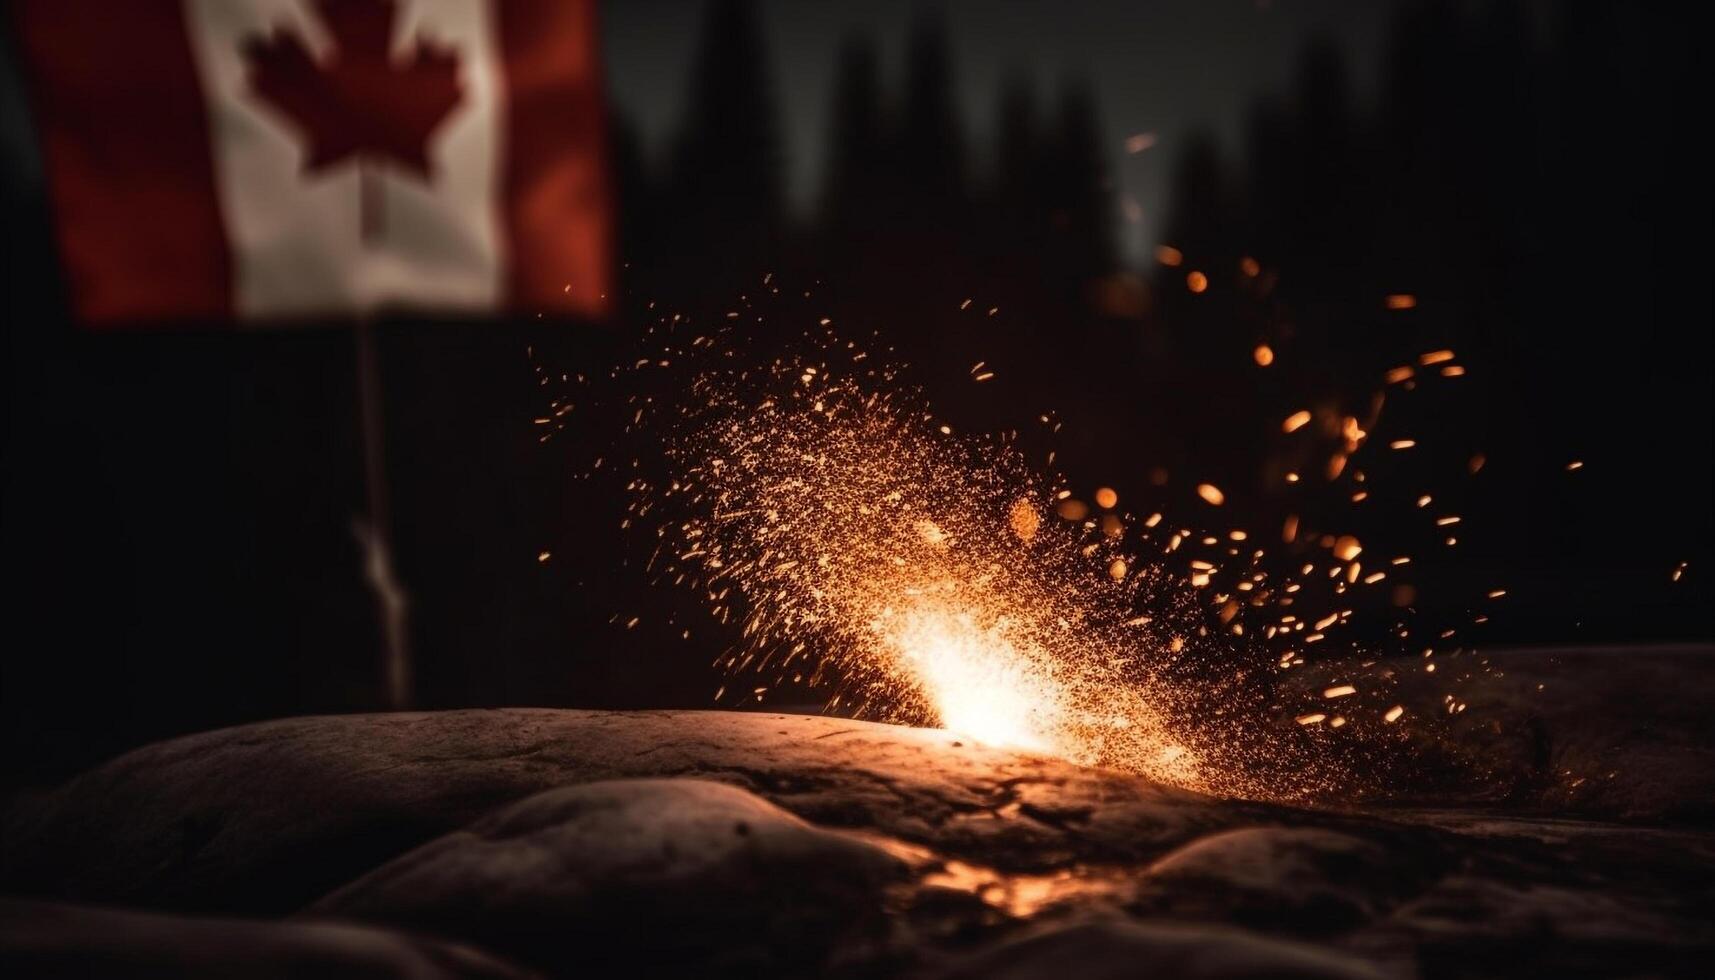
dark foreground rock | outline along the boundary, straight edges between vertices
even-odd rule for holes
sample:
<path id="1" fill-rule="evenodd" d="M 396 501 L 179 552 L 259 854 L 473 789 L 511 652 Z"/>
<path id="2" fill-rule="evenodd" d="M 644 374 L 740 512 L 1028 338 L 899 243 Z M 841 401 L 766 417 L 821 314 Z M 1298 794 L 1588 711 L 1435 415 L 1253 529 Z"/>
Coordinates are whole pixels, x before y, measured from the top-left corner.
<path id="1" fill-rule="evenodd" d="M 1451 652 L 1437 656 L 1438 672 L 1427 672 L 1427 661 L 1395 660 L 1380 666 L 1370 680 L 1389 679 L 1393 699 L 1430 715 L 1404 730 L 1427 763 L 1388 789 L 1394 800 L 1485 802 L 1511 811 L 1635 822 L 1715 824 L 1715 645 L 1687 644 L 1656 647 L 1583 647 Z M 1350 665 L 1332 661 L 1293 672 L 1284 685 L 1303 692 L 1299 703 L 1312 703 L 1325 687 L 1353 679 Z M 1457 714 L 1445 713 L 1456 702 Z"/>
<path id="2" fill-rule="evenodd" d="M 689 776 L 742 787 L 815 824 L 865 830 L 1010 872 L 1052 872 L 1075 863 L 1146 860 L 1205 833 L 1264 820 L 1272 808 L 1215 801 L 1125 775 L 973 745 L 948 733 L 816 716 L 709 712 L 608 712 L 510 709 L 286 719 L 180 738 L 128 753 L 16 811 L 9 821 L 0 869 L 7 888 L 80 900 L 196 912 L 284 914 L 298 909 L 409 849 L 462 827 L 500 807 L 548 789 L 612 779 Z"/>
<path id="3" fill-rule="evenodd" d="M 431 933 L 466 936 L 569 974 L 595 966 L 642 972 L 693 962 L 722 974 L 760 969 L 803 972 L 819 968 L 828 949 L 872 949 L 886 941 L 886 887 L 907 878 L 907 864 L 882 847 L 851 835 L 818 829 L 746 791 L 706 780 L 613 780 L 539 793 L 389 863 L 311 906 L 309 914 L 399 924 Z"/>
<path id="4" fill-rule="evenodd" d="M 429 936 L 494 958 L 433 969 L 480 976 L 506 962 L 554 975 L 611 974 L 1075 976 L 1392 976 L 1518 973 L 1695 974 L 1715 951 L 1706 898 L 1715 892 L 1715 836 L 1702 828 L 1625 825 L 1492 810 L 1399 809 L 1336 813 L 1218 800 L 1117 773 L 971 745 L 950 734 L 820 717 L 710 712 L 594 712 L 521 709 L 290 719 L 178 739 L 129 753 L 8 814 L 0 870 L 6 892 L 35 899 L 148 909 L 166 938 L 197 929 L 358 929 L 377 937 Z M 55 907 L 96 948 L 129 948 L 111 913 Z M 9 924 L 0 969 L 25 954 Z M 222 922 L 208 916 L 270 917 L 284 923 Z"/>
<path id="5" fill-rule="evenodd" d="M 947 975 L 960 980 L 1018 980 L 1053 976 L 1097 980 L 1119 980 L 1143 975 L 1300 980 L 1323 977 L 1332 980 L 1368 980 L 1386 975 L 1361 959 L 1299 943 L 1270 939 L 1236 929 L 1214 926 L 1156 926 L 1110 921 L 1076 925 L 1028 936 L 979 954 Z"/>
<path id="6" fill-rule="evenodd" d="M 289 978 L 314 976 L 321 980 L 368 978 L 409 978 L 413 980 L 523 980 L 534 975 L 469 947 L 355 924 L 251 921 L 196 918 L 28 901 L 0 900 L 0 960 L 9 978 L 56 977 L 150 976 L 185 978 Z"/>

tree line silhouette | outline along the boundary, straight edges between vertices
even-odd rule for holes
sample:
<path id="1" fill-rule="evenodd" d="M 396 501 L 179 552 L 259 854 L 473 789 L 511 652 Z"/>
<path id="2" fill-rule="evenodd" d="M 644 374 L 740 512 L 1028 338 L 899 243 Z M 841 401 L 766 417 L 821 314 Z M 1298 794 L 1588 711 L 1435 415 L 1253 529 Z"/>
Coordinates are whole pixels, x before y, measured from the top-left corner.
<path id="1" fill-rule="evenodd" d="M 1439 493 L 1489 529 L 1451 550 L 1431 531 L 1412 543 L 1442 550 L 1447 566 L 1475 564 L 1543 582 L 1518 603 L 1551 618 L 1570 593 L 1585 594 L 1609 628 L 1683 630 L 1686 623 L 1641 624 L 1631 612 L 1680 554 L 1709 551 L 1709 454 L 1687 458 L 1685 444 L 1710 445 L 1709 400 L 1693 366 L 1708 356 L 1708 291 L 1695 286 L 1707 248 L 1708 183 L 1685 126 L 1697 56 L 1666 5 L 1410 2 L 1395 16 L 1373 99 L 1359 99 L 1344 52 L 1326 40 L 1307 44 L 1289 87 L 1256 99 L 1236 148 L 1201 130 L 1174 146 L 1170 201 L 1155 260 L 1138 269 L 1122 261 L 1108 141 L 1092 86 L 1076 79 L 1045 100 L 1027 72 L 1007 76 L 991 141 L 973 142 L 954 103 L 954 42 L 935 13 L 917 18 L 908 37 L 903 85 L 888 93 L 873 37 L 851 35 L 840 50 L 827 119 L 827 166 L 814 209 L 796 219 L 785 204 L 783 154 L 766 49 L 751 3 L 712 0 L 691 72 L 683 120 L 668 166 L 653 173 L 623 120 L 614 139 L 629 293 L 677 309 L 709 314 L 768 274 L 817 286 L 819 310 L 882 335 L 914 362 L 940 411 L 986 429 L 1027 426 L 1043 410 L 1062 422 L 1056 463 L 1074 479 L 1134 488 L 1130 500 L 1183 502 L 1199 480 L 1225 487 L 1234 510 L 1263 525 L 1290 515 L 1381 536 L 1413 517 L 1352 481 L 1389 479 L 1399 499 Z M 1347 418 L 1378 421 L 1369 453 L 1334 481 L 1325 474 Z M 1641 541 L 1615 531 L 1618 521 L 1661 507 L 1685 517 L 1675 538 Z M 1454 350 L 1458 371 L 1422 369 L 1407 391 L 1384 383 L 1385 372 L 1432 350 Z M 1295 439 L 1282 439 L 1281 419 L 1303 408 L 1318 420 Z M 965 368 L 980 358 L 998 371 L 993 385 L 971 386 Z M 1609 460 L 1568 484 L 1566 464 L 1592 454 Z M 1418 451 L 1387 458 L 1378 444 L 1408 437 Z M 1602 566 L 1601 575 L 1568 578 L 1568 563 Z"/>
<path id="2" fill-rule="evenodd" d="M 1045 112 L 1027 75 L 1013 75 L 1002 92 L 1000 133 L 993 153 L 995 178 L 981 185 L 971 175 L 972 147 L 954 99 L 953 47 L 944 21 L 930 16 L 917 19 L 908 42 L 904 83 L 894 98 L 883 83 L 874 38 L 851 35 L 839 50 L 826 135 L 829 165 L 809 220 L 794 221 L 785 202 L 785 170 L 772 80 L 755 10 L 744 0 L 712 2 L 690 72 L 684 117 L 665 166 L 656 174 L 646 165 L 636 135 L 622 118 L 614 124 L 613 153 L 622 221 L 622 250 L 639 289 L 655 299 L 724 301 L 766 272 L 813 274 L 850 293 L 886 288 L 889 302 L 959 299 L 974 277 L 1000 278 L 1017 268 L 1067 281 L 1107 273 L 1116 267 L 1111 194 L 1103 167 L 1103 141 L 1093 94 L 1087 85 L 1069 85 Z"/>

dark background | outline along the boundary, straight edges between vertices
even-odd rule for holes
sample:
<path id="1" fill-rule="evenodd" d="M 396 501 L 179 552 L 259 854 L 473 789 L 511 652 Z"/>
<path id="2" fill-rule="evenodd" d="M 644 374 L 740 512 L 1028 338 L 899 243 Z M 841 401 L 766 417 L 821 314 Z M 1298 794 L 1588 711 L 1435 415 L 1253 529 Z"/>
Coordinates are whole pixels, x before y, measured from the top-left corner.
<path id="1" fill-rule="evenodd" d="M 721 678 L 709 665 L 728 640 L 686 595 L 649 587 L 623 531 L 626 396 L 641 382 L 601 379 L 640 348 L 639 329 L 670 311 L 711 324 L 741 300 L 776 324 L 826 316 L 895 345 L 943 414 L 967 430 L 1026 429 L 1044 411 L 1061 421 L 1056 462 L 1080 494 L 1108 484 L 1131 512 L 1273 532 L 1286 513 L 1412 554 L 1417 607 L 1462 616 L 1497 582 L 1510 589 L 1482 644 L 1708 640 L 1711 591 L 1710 204 L 1698 33 L 1667 3 L 800 4 L 616 4 L 606 17 L 624 309 L 608 325 L 392 320 L 378 325 L 394 550 L 412 605 L 417 705 L 704 706 Z M 8 51 L 3 98 L 6 283 L 3 702 L 7 780 L 39 783 L 148 739 L 261 717 L 381 706 L 378 632 L 350 524 L 365 508 L 353 338 L 345 327 L 237 334 L 183 328 L 124 337 L 80 332 L 69 322 L 25 104 Z M 1370 447 L 1332 484 L 1318 470 L 1337 442 L 1322 421 L 1367 416 L 1384 371 L 1440 347 L 1455 350 L 1468 375 L 1392 390 Z M 593 379 L 569 425 L 546 444 L 534 421 L 579 371 Z M 1458 548 L 1444 548 L 1410 502 L 1426 491 L 1463 517 Z M 1281 437 L 1279 420 L 1304 407 L 1319 420 L 1296 440 Z M 1197 510 L 1198 482 L 1226 490 L 1225 511 Z M 1349 501 L 1358 468 L 1377 490 L 1361 507 Z M 1410 455 L 1376 450 L 1396 437 L 1420 441 Z M 974 386 L 968 368 L 982 359 L 997 378 Z M 1182 265 L 1156 262 L 1156 245 L 1179 249 Z M 1414 309 L 1387 310 L 1389 294 L 1412 294 Z M 1148 133 L 1154 145 L 1132 154 L 1125 138 Z M 1270 368 L 1252 360 L 1258 343 L 1277 352 Z"/>

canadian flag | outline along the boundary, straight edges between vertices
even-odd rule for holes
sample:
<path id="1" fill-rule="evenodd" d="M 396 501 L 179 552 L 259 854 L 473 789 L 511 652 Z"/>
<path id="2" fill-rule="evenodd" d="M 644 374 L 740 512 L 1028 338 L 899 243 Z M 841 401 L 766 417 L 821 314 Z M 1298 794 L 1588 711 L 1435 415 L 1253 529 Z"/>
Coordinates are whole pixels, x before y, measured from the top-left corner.
<path id="1" fill-rule="evenodd" d="M 404 306 L 458 311 L 517 310 L 587 316 L 604 312 L 611 263 L 610 206 L 603 150 L 604 126 L 594 0 L 14 0 L 12 15 L 31 96 L 66 273 L 79 319 L 98 328 L 152 323 L 322 317 Z"/>

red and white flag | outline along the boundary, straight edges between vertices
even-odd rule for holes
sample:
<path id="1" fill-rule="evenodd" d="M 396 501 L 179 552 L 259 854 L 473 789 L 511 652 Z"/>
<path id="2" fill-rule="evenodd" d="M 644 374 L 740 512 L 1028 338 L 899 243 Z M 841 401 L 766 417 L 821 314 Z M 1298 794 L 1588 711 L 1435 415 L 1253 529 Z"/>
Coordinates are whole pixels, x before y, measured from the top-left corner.
<path id="1" fill-rule="evenodd" d="M 595 0 L 13 0 L 12 18 L 29 86 L 66 273 L 79 319 L 99 327 L 167 321 L 321 317 L 403 306 L 465 312 L 506 310 L 597 316 L 605 309 L 612 252 Z"/>

